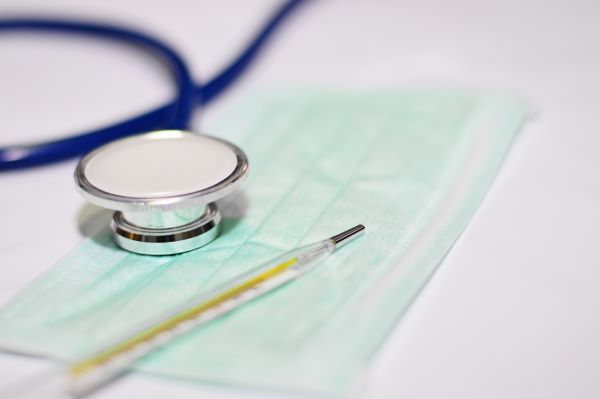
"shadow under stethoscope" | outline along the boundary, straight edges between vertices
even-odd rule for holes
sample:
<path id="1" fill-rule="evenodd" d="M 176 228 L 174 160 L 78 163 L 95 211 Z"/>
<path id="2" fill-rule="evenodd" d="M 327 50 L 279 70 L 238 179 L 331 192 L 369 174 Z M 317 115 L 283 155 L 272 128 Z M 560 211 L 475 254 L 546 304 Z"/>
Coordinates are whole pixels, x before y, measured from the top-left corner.
<path id="1" fill-rule="evenodd" d="M 114 249 L 119 249 L 112 239 L 110 225 L 114 211 L 96 206 L 86 202 L 78 211 L 76 220 L 80 234 L 84 237 L 94 240 L 97 244 Z M 220 236 L 226 235 L 235 229 L 241 220 L 247 213 L 249 205 L 249 201 L 247 196 L 242 189 L 218 201 L 217 206 L 222 216 Z"/>

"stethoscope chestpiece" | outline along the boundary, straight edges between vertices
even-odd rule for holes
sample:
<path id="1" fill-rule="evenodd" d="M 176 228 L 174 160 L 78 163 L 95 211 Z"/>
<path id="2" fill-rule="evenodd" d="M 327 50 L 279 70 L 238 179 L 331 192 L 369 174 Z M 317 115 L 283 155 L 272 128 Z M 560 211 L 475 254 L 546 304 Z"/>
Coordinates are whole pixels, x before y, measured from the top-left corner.
<path id="1" fill-rule="evenodd" d="M 121 247 L 129 251 L 149 255 L 167 255 L 189 251 L 205 245 L 215 239 L 219 234 L 221 217 L 215 202 L 233 192 L 246 177 L 248 166 L 247 157 L 241 149 L 225 140 L 181 130 L 165 130 L 142 134 L 114 141 L 91 152 L 81 159 L 75 171 L 76 184 L 83 196 L 92 203 L 101 207 L 115 210 L 111 225 L 115 242 Z"/>

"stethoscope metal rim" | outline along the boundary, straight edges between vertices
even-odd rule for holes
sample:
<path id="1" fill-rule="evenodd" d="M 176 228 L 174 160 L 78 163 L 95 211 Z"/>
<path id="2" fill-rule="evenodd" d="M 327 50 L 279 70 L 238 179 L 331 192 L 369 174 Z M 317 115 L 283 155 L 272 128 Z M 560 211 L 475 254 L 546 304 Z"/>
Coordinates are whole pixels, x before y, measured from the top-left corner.
<path id="1" fill-rule="evenodd" d="M 221 216 L 215 203 L 207 204 L 204 216 L 190 223 L 180 226 L 161 229 L 149 229 L 131 224 L 124 218 L 121 212 L 115 212 L 111 225 L 115 242 L 121 247 L 131 252 L 147 255 L 171 255 L 194 250 L 211 242 L 219 235 L 221 228 Z"/>
<path id="2" fill-rule="evenodd" d="M 177 132 L 188 133 L 182 130 L 159 130 L 161 131 L 148 132 L 114 141 L 85 155 L 79 163 L 74 174 L 76 185 L 81 194 L 90 202 L 101 207 L 121 211 L 132 211 L 171 210 L 206 205 L 230 194 L 247 177 L 248 161 L 246 155 L 240 148 L 229 142 L 213 136 L 204 136 L 219 142 L 228 147 L 234 152 L 237 162 L 236 166 L 230 175 L 220 182 L 210 187 L 200 190 L 180 195 L 176 195 L 159 198 L 152 198 L 130 197 L 107 192 L 93 185 L 86 177 L 85 170 L 90 160 L 99 152 L 110 146 L 118 145 L 124 140 L 135 139 L 142 135 L 148 135 Z"/>
<path id="3" fill-rule="evenodd" d="M 115 212 L 112 223 L 113 229 L 115 233 L 125 238 L 136 241 L 154 243 L 174 242 L 189 239 L 205 233 L 213 228 L 220 223 L 221 217 L 216 205 L 213 203 L 207 205 L 204 215 L 200 218 L 186 224 L 179 226 L 167 228 L 147 228 L 138 226 L 127 221 L 121 212 Z"/>

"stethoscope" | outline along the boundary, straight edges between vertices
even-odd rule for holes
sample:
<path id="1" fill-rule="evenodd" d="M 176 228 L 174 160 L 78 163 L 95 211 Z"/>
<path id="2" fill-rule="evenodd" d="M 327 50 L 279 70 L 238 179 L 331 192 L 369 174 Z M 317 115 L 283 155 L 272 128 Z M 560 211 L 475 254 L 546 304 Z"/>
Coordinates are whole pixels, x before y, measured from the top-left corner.
<path id="1" fill-rule="evenodd" d="M 103 128 L 62 139 L 27 145 L 15 145 L 0 148 L 0 170 L 18 169 L 51 163 L 85 154 L 76 168 L 75 177 L 77 188 L 92 203 L 115 211 L 111 225 L 115 242 L 124 249 L 142 254 L 163 255 L 179 253 L 195 249 L 208 243 L 218 236 L 221 218 L 216 201 L 233 192 L 247 176 L 248 161 L 244 152 L 234 144 L 217 138 L 186 131 L 195 107 L 208 104 L 219 95 L 241 75 L 271 35 L 302 1 L 289 0 L 278 9 L 238 57 L 211 80 L 204 84 L 195 84 L 182 58 L 172 48 L 151 36 L 126 28 L 96 23 L 61 20 L 31 19 L 16 19 L 0 20 L 0 32 L 24 30 L 76 34 L 122 41 L 144 48 L 167 64 L 172 74 L 176 87 L 176 97 L 166 104 L 148 112 Z"/>

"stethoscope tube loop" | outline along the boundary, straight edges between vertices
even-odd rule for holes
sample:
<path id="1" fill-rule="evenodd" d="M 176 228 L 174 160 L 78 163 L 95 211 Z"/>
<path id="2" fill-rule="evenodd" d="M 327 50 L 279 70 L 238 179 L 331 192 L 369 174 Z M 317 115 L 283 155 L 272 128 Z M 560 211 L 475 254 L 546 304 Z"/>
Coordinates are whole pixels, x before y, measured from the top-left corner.
<path id="1" fill-rule="evenodd" d="M 270 36 L 291 12 L 303 0 L 289 0 L 281 6 L 239 56 L 219 74 L 210 81 L 203 85 L 194 82 L 182 57 L 173 49 L 161 41 L 141 32 L 109 24 L 49 19 L 8 19 L 0 20 L 0 33 L 12 31 L 37 31 L 84 35 L 121 41 L 144 48 L 157 57 L 166 62 L 174 79 L 176 90 L 175 98 L 162 106 L 138 116 L 95 130 L 66 138 L 28 145 L 16 145 L 0 147 L 0 170 L 18 169 L 55 162 L 81 155 L 113 140 L 146 131 L 166 129 L 183 129 L 187 128 L 195 106 L 208 104 L 235 81 L 244 71 Z"/>
<path id="2" fill-rule="evenodd" d="M 105 24 L 56 20 L 26 19 L 0 21 L 0 32 L 4 30 L 17 30 L 40 31 L 56 33 L 73 33 L 88 36 L 117 40 L 140 46 L 166 63 L 173 77 L 176 88 L 175 98 L 165 105 L 131 119 L 76 136 L 27 146 L 12 146 L 0 149 L 0 168 L 5 169 L 37 165 L 57 161 L 84 154 L 99 146 L 121 137 L 147 130 L 176 127 L 185 128 L 193 110 L 195 99 L 195 86 L 185 62 L 173 49 L 156 39 L 142 33 L 119 27 Z"/>

